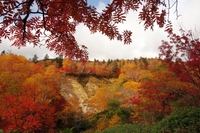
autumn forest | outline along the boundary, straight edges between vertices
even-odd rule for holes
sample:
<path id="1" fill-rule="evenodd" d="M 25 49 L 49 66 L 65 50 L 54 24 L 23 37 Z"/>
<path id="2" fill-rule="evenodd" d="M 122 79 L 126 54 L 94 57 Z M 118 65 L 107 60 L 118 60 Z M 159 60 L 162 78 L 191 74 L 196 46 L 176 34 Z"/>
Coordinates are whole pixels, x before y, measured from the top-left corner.
<path id="1" fill-rule="evenodd" d="M 193 30 L 186 30 L 181 27 L 178 33 L 173 28 L 173 24 L 170 18 L 171 10 L 175 8 L 174 12 L 178 20 L 178 5 L 181 0 L 113 0 L 100 12 L 86 0 L 0 0 L 0 43 L 4 43 L 5 40 L 9 41 L 11 45 L 19 48 L 29 45 L 36 47 L 44 46 L 51 51 L 53 51 L 59 56 L 53 59 L 48 57 L 48 53 L 42 60 L 39 60 L 36 54 L 32 59 L 28 59 L 24 56 L 10 52 L 2 51 L 0 57 L 0 133 L 200 133 L 200 43 L 199 38 L 195 36 Z M 91 33 L 100 33 L 112 40 L 122 41 L 125 44 L 132 44 L 132 31 L 129 29 L 118 30 L 118 25 L 126 21 L 127 14 L 131 11 L 137 12 L 139 23 L 143 23 L 144 30 L 153 30 L 156 25 L 167 34 L 167 39 L 161 41 L 159 48 L 159 53 L 158 58 L 148 58 L 144 57 L 128 59 L 102 60 L 95 59 L 89 62 L 89 54 L 86 46 L 78 43 L 75 37 L 78 24 L 82 24 L 89 29 Z"/>
<path id="2" fill-rule="evenodd" d="M 129 129 L 130 132 L 145 132 L 156 129 L 155 132 L 167 131 L 172 132 L 179 130 L 183 131 L 187 129 L 193 131 L 199 131 L 199 112 L 200 100 L 199 87 L 200 83 L 199 76 L 199 62 L 196 62 L 196 57 L 186 62 L 168 62 L 168 60 L 152 58 L 144 58 L 144 57 L 127 60 L 113 60 L 101 61 L 97 60 L 84 62 L 60 57 L 53 59 L 49 59 L 48 56 L 41 60 L 37 61 L 33 59 L 29 60 L 22 56 L 11 53 L 7 53 L 3 51 L 0 57 L 0 103 L 0 117 L 1 115 L 0 128 L 5 132 L 15 131 L 24 132 L 56 132 L 60 131 L 67 132 L 83 132 L 87 133 L 106 131 L 105 129 L 111 130 L 114 127 L 121 125 L 130 126 L 134 127 L 134 130 Z M 81 100 L 76 96 L 69 96 L 73 90 L 78 88 L 79 84 L 82 88 L 78 95 L 83 97 Z M 166 121 L 176 122 L 172 120 L 177 118 L 182 125 L 172 127 Z M 182 121 L 181 114 L 175 112 L 182 110 L 189 120 Z M 175 113 L 175 116 L 171 118 L 172 113 Z M 84 98 L 83 92 L 87 94 Z M 146 128 L 138 126 L 144 125 Z M 69 88 L 68 91 L 63 88 Z"/>

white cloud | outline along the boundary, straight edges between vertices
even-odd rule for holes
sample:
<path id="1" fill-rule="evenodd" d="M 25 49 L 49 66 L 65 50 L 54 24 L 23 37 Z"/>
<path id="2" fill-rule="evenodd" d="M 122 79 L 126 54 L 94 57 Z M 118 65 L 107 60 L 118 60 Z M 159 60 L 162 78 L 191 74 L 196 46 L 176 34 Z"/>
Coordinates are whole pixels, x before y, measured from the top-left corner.
<path id="1" fill-rule="evenodd" d="M 100 12 L 106 7 L 106 4 L 100 1 L 99 2 L 97 7 L 97 11 Z"/>
<path id="2" fill-rule="evenodd" d="M 132 59 L 135 57 L 139 58 L 140 57 L 158 57 L 159 52 L 157 47 L 161 45 L 161 40 L 166 40 L 166 33 L 164 33 L 164 29 L 162 29 L 155 27 L 154 31 L 149 30 L 145 31 L 142 22 L 140 25 L 137 16 L 138 12 L 130 12 L 127 17 L 127 21 L 123 24 L 120 24 L 119 27 L 120 31 L 124 29 L 131 30 L 133 32 L 132 37 L 132 43 L 129 45 L 125 45 L 121 42 L 114 40 L 110 41 L 107 37 L 100 34 L 101 33 L 90 34 L 90 31 L 86 27 L 81 24 L 77 27 L 77 31 L 75 35 L 79 44 L 85 44 L 88 48 L 90 60 L 98 59 L 101 60 L 106 59 L 104 60 L 111 59 Z M 170 15 L 170 19 L 173 19 L 174 27 L 177 31 L 180 25 L 188 29 L 192 29 L 196 28 L 196 30 L 200 29 L 200 18 L 198 17 L 200 13 L 200 7 L 199 9 L 200 1 L 198 0 L 181 0 L 179 3 L 179 13 L 181 16 L 176 20 L 175 14 Z M 48 51 L 45 47 L 39 48 L 34 48 L 30 46 L 25 47 L 18 50 L 17 48 L 11 47 L 9 41 L 5 40 L 0 46 L 0 50 L 10 50 L 14 53 L 25 55 L 28 58 L 32 58 L 34 54 L 37 54 L 40 58 L 44 58 L 45 54 L 49 54 L 50 57 L 55 57 L 55 53 Z M 105 7 L 105 3 L 99 1 L 99 5 L 97 7 L 98 11 L 101 11 Z M 175 12 L 172 9 L 171 13 Z"/>
<path id="3" fill-rule="evenodd" d="M 164 32 L 163 34 L 163 29 L 157 28 L 156 27 L 154 31 L 150 30 L 144 31 L 144 28 L 142 24 L 139 24 L 139 22 L 137 18 L 137 12 L 130 12 L 127 17 L 127 21 L 122 24 L 119 25 L 120 32 L 121 31 L 125 29 L 131 30 L 133 32 L 132 37 L 132 43 L 129 45 L 125 45 L 121 42 L 115 40 L 109 41 L 108 37 L 104 36 L 99 33 L 94 34 L 90 34 L 90 31 L 85 27 L 83 25 L 79 25 L 77 29 L 76 36 L 79 43 L 82 44 L 86 45 L 88 48 L 90 60 L 97 59 L 103 60 L 104 59 L 133 59 L 134 57 L 138 58 L 142 56 L 143 57 L 158 57 L 158 46 L 161 44 L 161 40 L 166 36 Z"/>
<path id="4" fill-rule="evenodd" d="M 93 58 L 99 59 L 118 59 L 127 58 L 131 59 L 135 57 L 158 57 L 159 52 L 158 48 L 161 44 L 161 40 L 166 40 L 167 35 L 164 31 L 164 29 L 161 29 L 156 26 L 154 27 L 154 31 L 149 30 L 145 31 L 144 30 L 143 23 L 139 24 L 139 21 L 137 17 L 138 13 L 136 12 L 130 12 L 127 17 L 127 20 L 124 24 L 120 24 L 119 27 L 120 30 L 125 29 L 132 30 L 133 34 L 132 35 L 132 43 L 129 45 L 124 45 L 123 42 L 115 41 L 111 41 L 106 37 L 98 33 L 94 35 L 91 35 L 88 39 L 84 44 L 88 47 L 91 61 Z M 178 12 L 181 16 L 176 21 L 176 14 L 174 13 L 175 9 L 173 8 L 171 11 L 170 19 L 173 20 L 175 32 L 179 30 L 180 26 L 187 29 L 192 29 L 196 28 L 198 30 L 200 27 L 200 19 L 198 16 L 200 13 L 199 4 L 200 6 L 200 1 L 198 0 L 192 0 L 194 1 L 186 0 L 181 0 L 183 1 L 179 2 L 178 8 Z M 81 33 L 79 33 L 81 30 L 77 32 L 77 37 L 80 42 L 82 42 Z M 100 3 L 98 7 L 104 7 L 102 3 Z M 84 34 L 86 36 L 90 34 Z"/>
<path id="5" fill-rule="evenodd" d="M 4 51 L 2 50 L 9 51 L 10 51 L 15 54 L 23 55 L 28 59 L 32 58 L 36 53 L 38 57 L 39 56 L 40 59 L 43 59 L 46 54 L 48 54 L 50 58 L 55 58 L 56 56 L 53 51 L 49 51 L 45 46 L 37 47 L 33 47 L 33 45 L 28 45 L 28 43 L 25 47 L 21 47 L 18 49 L 17 47 L 13 46 L 11 46 L 11 42 L 8 40 L 3 40 L 2 44 L 0 44 L 0 52 Z"/>

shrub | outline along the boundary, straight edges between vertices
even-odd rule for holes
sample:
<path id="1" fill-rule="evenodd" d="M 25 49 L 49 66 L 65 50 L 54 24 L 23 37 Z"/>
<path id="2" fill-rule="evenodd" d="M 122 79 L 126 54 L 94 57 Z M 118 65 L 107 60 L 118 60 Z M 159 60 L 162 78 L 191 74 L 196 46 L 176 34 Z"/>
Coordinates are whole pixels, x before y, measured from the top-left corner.
<path id="1" fill-rule="evenodd" d="M 177 110 L 170 115 L 165 118 L 159 122 L 153 125 L 145 126 L 146 125 L 128 124 L 118 125 L 114 127 L 109 128 L 97 133 L 200 133 L 200 108 L 189 108 L 187 109 Z"/>
<path id="2" fill-rule="evenodd" d="M 108 128 L 100 132 L 97 133 L 143 133 L 143 131 L 145 128 L 145 127 L 140 125 L 134 124 L 124 124 L 122 125 L 118 125 L 114 127 Z"/>
<path id="3" fill-rule="evenodd" d="M 186 109 L 178 110 L 174 112 L 170 115 L 155 125 L 155 127 L 159 133 L 160 132 L 171 133 L 171 132 L 175 133 L 180 132 L 180 133 L 184 132 L 191 133 L 199 133 L 200 131 L 200 108 L 188 108 L 190 109 Z"/>

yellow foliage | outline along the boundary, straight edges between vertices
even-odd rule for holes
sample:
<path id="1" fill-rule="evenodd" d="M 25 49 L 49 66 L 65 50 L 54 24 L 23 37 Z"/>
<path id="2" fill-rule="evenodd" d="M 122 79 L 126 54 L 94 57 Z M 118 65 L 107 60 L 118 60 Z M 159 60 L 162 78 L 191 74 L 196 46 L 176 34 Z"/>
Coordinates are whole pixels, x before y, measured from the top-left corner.
<path id="1" fill-rule="evenodd" d="M 121 90 L 121 92 L 124 96 L 125 99 L 129 99 L 134 96 L 137 96 L 138 94 L 140 84 L 141 83 L 137 82 L 130 80 L 131 81 L 127 81 L 127 82 L 123 84 L 123 86 Z"/>
<path id="2" fill-rule="evenodd" d="M 108 121 L 106 117 L 107 116 L 105 116 L 101 117 L 98 121 L 97 126 L 97 130 L 102 130 L 108 127 Z"/>
<path id="3" fill-rule="evenodd" d="M 109 120 L 109 127 L 112 127 L 121 123 L 121 121 L 120 117 L 116 114 Z"/>
<path id="4" fill-rule="evenodd" d="M 140 85 L 140 83 L 139 82 L 131 81 L 131 80 L 123 84 L 123 88 L 127 90 L 131 91 L 135 93 L 137 92 Z"/>
<path id="5" fill-rule="evenodd" d="M 52 60 L 44 60 L 40 62 L 44 67 L 46 67 L 52 65 L 57 65 L 55 61 L 54 63 Z"/>
<path id="6" fill-rule="evenodd" d="M 34 65 L 25 58 L 25 57 L 12 54 L 10 55 L 4 55 L 0 56 L 0 82 L 3 84 L 7 85 L 7 92 L 11 91 L 16 93 L 19 92 L 21 84 L 25 79 L 32 75 L 32 69 Z"/>
<path id="7" fill-rule="evenodd" d="M 64 69 L 65 68 L 70 68 L 71 64 L 72 64 L 72 60 L 68 59 L 64 59 L 62 63 Z"/>
<path id="8" fill-rule="evenodd" d="M 107 107 L 108 94 L 109 96 L 108 92 L 106 95 L 107 90 L 104 88 L 99 88 L 96 93 L 89 101 L 89 105 L 97 110 L 97 112 L 105 110 Z"/>

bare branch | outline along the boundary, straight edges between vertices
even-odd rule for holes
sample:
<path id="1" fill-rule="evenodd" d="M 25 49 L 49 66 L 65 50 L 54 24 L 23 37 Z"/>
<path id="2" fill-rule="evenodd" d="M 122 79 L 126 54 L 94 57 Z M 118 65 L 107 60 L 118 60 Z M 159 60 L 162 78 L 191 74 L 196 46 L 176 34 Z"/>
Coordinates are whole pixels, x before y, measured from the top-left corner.
<path id="1" fill-rule="evenodd" d="M 178 0 L 175 0 L 171 6 L 171 4 L 170 0 L 168 0 L 168 10 L 167 8 L 168 12 L 167 15 L 168 13 L 168 21 L 169 19 L 170 11 L 175 5 L 175 10 L 174 13 L 176 14 L 176 18 L 177 20 L 179 16 L 180 16 L 178 12 Z"/>
<path id="2" fill-rule="evenodd" d="M 34 1 L 35 0 L 30 0 L 28 4 L 26 9 L 27 9 L 26 13 L 27 13 L 25 17 L 24 17 L 22 21 L 23 23 L 23 39 L 25 39 L 26 31 L 26 24 L 30 14 L 30 7 Z"/>
<path id="3" fill-rule="evenodd" d="M 42 13 L 43 22 L 44 28 L 44 35 L 46 35 L 45 33 L 46 27 L 45 13 L 46 14 L 44 11 L 43 5 L 44 6 L 41 1 L 42 0 L 39 0 L 39 3 L 41 7 Z"/>

